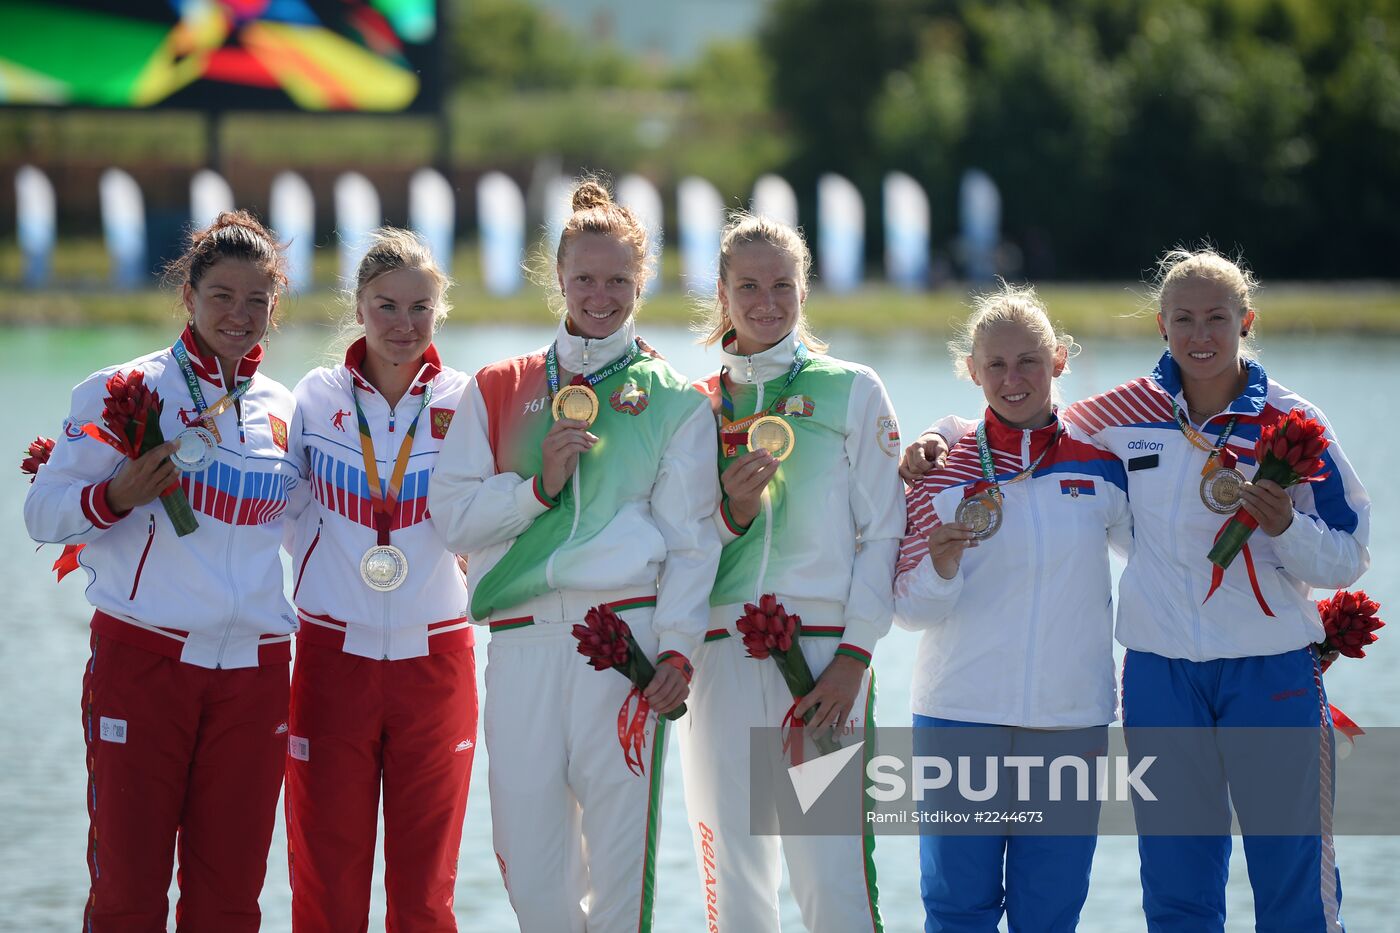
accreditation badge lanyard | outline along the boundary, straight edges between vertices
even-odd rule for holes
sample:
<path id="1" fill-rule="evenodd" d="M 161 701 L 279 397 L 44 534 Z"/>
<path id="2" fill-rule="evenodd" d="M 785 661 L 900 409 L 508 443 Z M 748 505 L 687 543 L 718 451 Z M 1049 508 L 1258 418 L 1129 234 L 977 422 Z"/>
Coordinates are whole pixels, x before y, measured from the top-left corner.
<path id="1" fill-rule="evenodd" d="M 1178 428 L 1191 444 L 1199 450 L 1207 452 L 1207 459 L 1201 470 L 1202 476 L 1210 473 L 1214 463 L 1218 458 L 1222 467 L 1226 469 L 1232 469 L 1238 460 L 1237 456 L 1225 446 L 1238 420 L 1238 415 L 1234 415 L 1228 420 L 1217 441 L 1213 444 L 1199 431 L 1192 426 L 1174 398 L 1172 402 L 1172 411 Z"/>
<path id="2" fill-rule="evenodd" d="M 989 485 L 985 493 L 998 503 L 1002 500 L 1001 486 L 1012 484 L 1029 478 L 1044 460 L 1057 443 L 1062 431 L 1062 426 L 1057 422 L 1055 433 L 1039 456 L 1027 467 L 1008 479 L 998 482 L 996 478 L 992 456 L 986 435 L 986 424 L 985 420 L 977 424 L 976 435 L 980 462 L 984 480 Z"/>
<path id="3" fill-rule="evenodd" d="M 575 377 L 571 384 L 586 385 L 591 389 L 611 376 L 624 370 L 636 360 L 640 353 L 640 342 L 635 338 L 624 355 L 591 375 L 585 376 L 581 374 Z M 546 356 L 546 371 L 551 401 L 559 391 L 560 383 L 556 344 L 551 344 Z"/>
<path id="4" fill-rule="evenodd" d="M 181 336 L 173 345 L 172 352 L 181 370 L 195 407 L 198 420 L 213 434 L 216 441 L 221 439 L 215 423 L 215 418 L 232 406 L 247 393 L 252 383 L 251 378 L 239 384 L 231 391 L 211 405 L 206 406 L 203 392 L 192 366 L 187 349 Z"/>
<path id="5" fill-rule="evenodd" d="M 766 408 L 738 421 L 734 421 L 734 404 L 726 382 L 728 367 L 722 367 L 720 376 L 721 404 L 721 441 L 727 451 L 748 444 L 748 426 L 755 421 L 772 413 L 774 406 L 778 403 L 809 361 L 809 353 L 805 345 L 799 342 L 794 352 L 794 357 L 784 384 L 773 396 Z"/>
<path id="6" fill-rule="evenodd" d="M 431 395 L 431 385 L 425 385 L 420 406 L 409 425 L 397 455 L 394 468 L 386 490 L 382 490 L 369 426 L 353 386 L 351 393 L 357 417 L 363 461 L 371 497 L 373 520 L 379 546 L 387 546 L 390 542 L 390 529 L 405 475 L 417 426 L 422 412 L 428 405 Z"/>

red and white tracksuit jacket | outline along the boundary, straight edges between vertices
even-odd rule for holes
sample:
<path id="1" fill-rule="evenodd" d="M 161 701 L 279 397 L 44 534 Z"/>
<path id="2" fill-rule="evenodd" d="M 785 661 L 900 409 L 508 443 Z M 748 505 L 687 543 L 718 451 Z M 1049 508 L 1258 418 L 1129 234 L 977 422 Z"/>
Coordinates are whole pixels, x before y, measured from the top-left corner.
<path id="1" fill-rule="evenodd" d="M 985 486 L 975 433 L 953 444 L 945 465 L 922 478 L 908 492 L 908 529 L 902 545 L 895 584 L 896 625 L 921 633 L 912 692 L 912 712 L 928 717 L 1031 728 L 1077 728 L 1111 723 L 1116 713 L 1112 602 L 1107 544 L 1125 556 L 1131 547 L 1132 527 L 1124 465 L 1074 425 L 1061 423 L 1062 434 L 1031 477 L 1002 487 L 1002 525 L 996 534 L 964 552 L 958 572 L 944 580 L 931 563 L 927 535 L 938 525 L 953 521 L 960 502 Z M 989 409 L 984 417 L 996 475 L 1004 480 L 1031 465 L 1053 439 L 1057 424 L 1031 431 L 1008 428 Z"/>
<path id="2" fill-rule="evenodd" d="M 428 514 L 428 483 L 468 377 L 442 365 L 432 345 L 409 392 L 392 408 L 361 374 L 365 351 L 363 338 L 348 349 L 344 365 L 313 370 L 296 386 L 297 414 L 292 437 L 307 465 L 309 505 L 297 517 L 293 545 L 294 599 L 301 624 L 300 643 L 326 644 L 363 657 L 392 660 L 469 647 L 474 642 L 467 616 L 467 587 L 454 555 L 445 549 Z M 406 554 L 410 571 L 401 587 L 386 593 L 373 592 L 360 577 L 360 560 L 378 542 L 351 386 L 369 423 L 380 480 L 387 486 L 406 431 L 417 417 L 416 432 L 391 529 L 391 543 Z"/>
<path id="3" fill-rule="evenodd" d="M 285 759 L 290 638 L 297 625 L 284 595 L 280 548 L 289 500 L 304 482 L 300 462 L 287 443 L 294 402 L 288 389 L 257 372 L 263 351 L 257 348 L 238 364 L 235 381 L 252 380 L 240 402 L 215 418 L 219 443 L 212 465 L 179 481 L 199 523 L 195 532 L 178 538 L 158 499 L 119 515 L 107 504 L 107 484 L 123 465 L 124 455 L 82 431 L 84 423 L 101 423 L 108 376 L 139 369 L 164 403 L 160 426 L 167 440 L 198 420 L 191 391 L 170 348 L 94 374 L 74 390 L 71 410 L 51 460 L 40 469 L 24 505 L 30 536 L 42 542 L 86 544 L 78 560 L 90 577 L 86 596 L 96 609 L 82 703 L 88 770 L 90 892 L 83 927 L 96 932 L 165 929 L 177 835 L 180 848 L 180 928 L 254 932 Z M 227 388 L 218 360 L 202 355 L 189 328 L 182 336 L 207 405 L 224 396 Z"/>
<path id="4" fill-rule="evenodd" d="M 254 382 L 239 403 L 214 419 L 221 438 L 214 463 L 200 473 L 184 473 L 180 482 L 199 522 L 198 531 L 179 539 L 158 499 L 119 516 L 107 505 L 106 487 L 125 459 L 118 451 L 81 431 L 88 421 L 100 426 L 108 379 L 114 372 L 139 370 L 165 403 L 159 424 L 168 441 L 197 420 L 189 389 L 169 348 L 95 373 L 73 391 L 71 412 L 49 462 L 40 469 L 26 499 L 24 513 L 29 534 L 37 541 L 62 544 L 87 543 L 78 560 L 89 576 L 86 597 L 99 612 L 93 627 L 98 632 L 204 668 L 238 668 L 290 657 L 290 635 L 298 628 L 283 592 L 284 573 L 280 557 L 284 514 L 302 481 L 303 464 L 287 443 L 293 415 L 293 396 L 285 387 L 256 371 L 262 355 L 259 347 L 239 364 L 238 379 L 250 377 Z M 226 394 L 217 360 L 201 357 L 188 328 L 183 336 L 207 404 Z"/>
<path id="5" fill-rule="evenodd" d="M 301 620 L 292 690 L 286 800 L 293 917 L 296 933 L 366 929 L 381 786 L 384 815 L 388 928 L 401 931 L 452 931 L 456 865 L 476 739 L 477 705 L 472 629 L 467 619 L 467 588 L 455 555 L 444 549 L 427 512 L 428 483 L 467 377 L 443 366 L 431 345 L 409 391 L 392 406 L 364 377 L 365 339 L 348 348 L 343 366 L 315 369 L 298 384 L 292 442 L 308 461 L 309 501 L 297 520 L 293 548 L 294 600 Z M 400 494 L 391 520 L 390 542 L 408 557 L 407 579 L 393 592 L 373 591 L 360 577 L 360 557 L 378 542 L 355 403 L 364 413 L 381 482 L 386 489 L 409 428 L 416 424 Z"/>

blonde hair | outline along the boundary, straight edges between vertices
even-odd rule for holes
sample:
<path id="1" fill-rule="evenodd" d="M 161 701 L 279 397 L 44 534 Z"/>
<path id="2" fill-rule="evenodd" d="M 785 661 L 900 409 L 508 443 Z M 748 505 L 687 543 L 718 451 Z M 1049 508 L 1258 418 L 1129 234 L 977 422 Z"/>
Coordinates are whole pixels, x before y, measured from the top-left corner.
<path id="1" fill-rule="evenodd" d="M 694 328 L 702 344 L 708 346 L 719 342 L 734 326 L 719 294 L 728 278 L 731 260 L 735 249 L 758 242 L 765 243 L 787 254 L 796 264 L 799 293 L 806 296 L 812 263 L 811 253 L 800 230 L 766 216 L 753 214 L 746 211 L 736 211 L 731 213 L 722 235 L 718 263 L 719 288 L 713 300 L 704 302 L 702 317 Z M 804 311 L 800 309 L 795 329 L 800 340 L 812 351 L 823 354 L 829 346 L 812 332 Z"/>
<path id="2" fill-rule="evenodd" d="M 1150 288 L 1150 297 L 1157 313 L 1165 315 L 1167 294 L 1175 287 L 1190 279 L 1201 279 L 1223 287 L 1238 304 L 1241 317 L 1252 310 L 1257 324 L 1257 311 L 1253 305 L 1260 283 L 1238 252 L 1233 259 L 1224 255 L 1206 242 L 1194 250 L 1179 246 L 1168 251 L 1157 262 L 1156 274 Z M 1255 350 L 1254 335 L 1255 324 L 1252 324 L 1247 334 L 1242 334 L 1241 353 L 1252 356 Z"/>
<path id="3" fill-rule="evenodd" d="M 1002 280 L 1000 290 L 979 295 L 973 299 L 973 311 L 966 321 L 958 327 L 948 345 L 948 351 L 953 361 L 955 373 L 959 378 L 971 379 L 966 360 L 973 355 L 982 338 L 994 327 L 1004 324 L 1017 324 L 1039 338 L 1041 346 L 1056 353 L 1063 347 L 1066 363 L 1060 374 L 1069 374 L 1068 360 L 1081 350 L 1071 334 L 1056 329 L 1049 316 L 1048 310 L 1032 286 L 1013 286 Z"/>
<path id="4" fill-rule="evenodd" d="M 653 273 L 654 259 L 650 251 L 646 229 L 632 210 L 614 201 L 603 176 L 590 174 L 580 177 L 570 196 L 571 213 L 561 230 L 555 255 L 551 258 L 543 247 L 538 249 L 527 266 L 531 279 L 548 293 L 552 309 L 562 317 L 568 312 L 558 283 L 558 270 L 562 267 L 569 248 L 580 235 L 594 233 L 613 237 L 626 246 L 632 255 L 637 295 L 633 313 L 640 309 L 643 292 Z"/>
<path id="5" fill-rule="evenodd" d="M 433 326 L 435 333 L 452 309 L 446 294 L 453 283 L 438 264 L 426 242 L 414 231 L 383 225 L 371 234 L 369 247 L 358 265 L 354 281 L 347 284 L 344 297 L 347 308 L 342 315 L 336 338 L 332 343 L 332 352 L 341 352 L 364 333 L 364 325 L 357 320 L 358 305 L 368 287 L 383 275 L 402 269 L 418 270 L 428 275 L 438 290 L 433 317 Z"/>

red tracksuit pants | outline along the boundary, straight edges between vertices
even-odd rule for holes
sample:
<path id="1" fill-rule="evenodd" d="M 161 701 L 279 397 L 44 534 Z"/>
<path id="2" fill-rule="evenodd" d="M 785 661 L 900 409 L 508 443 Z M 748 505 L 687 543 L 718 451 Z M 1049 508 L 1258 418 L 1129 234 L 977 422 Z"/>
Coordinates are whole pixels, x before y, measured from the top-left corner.
<path id="1" fill-rule="evenodd" d="M 285 761 L 288 693 L 286 660 L 243 669 L 210 670 L 93 633 L 91 659 L 84 676 L 82 709 L 87 748 L 90 825 L 88 862 L 92 882 L 83 925 L 84 933 L 148 933 L 167 930 L 168 890 L 178 842 L 180 896 L 176 909 L 177 931 L 237 933 L 259 929 L 259 902 Z"/>
<path id="2" fill-rule="evenodd" d="M 293 673 L 286 803 L 294 931 L 298 933 L 367 931 L 381 782 L 383 789 L 387 910 L 386 927 L 389 933 L 456 931 L 453 907 L 458 855 L 477 730 L 477 704 L 474 653 L 472 647 L 416 658 L 388 661 L 369 659 L 299 639 Z"/>

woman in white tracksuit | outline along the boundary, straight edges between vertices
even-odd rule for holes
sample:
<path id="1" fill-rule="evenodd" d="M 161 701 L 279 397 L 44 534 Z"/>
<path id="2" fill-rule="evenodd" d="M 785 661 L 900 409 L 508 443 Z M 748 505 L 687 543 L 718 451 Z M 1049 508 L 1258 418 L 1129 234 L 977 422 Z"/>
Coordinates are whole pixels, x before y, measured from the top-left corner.
<path id="1" fill-rule="evenodd" d="M 476 737 L 477 703 L 472 628 L 466 618 L 467 588 L 456 557 L 442 546 L 427 509 L 428 482 L 467 380 L 464 374 L 443 366 L 432 339 L 447 310 L 444 277 L 426 245 L 409 231 L 377 230 L 357 271 L 351 333 L 357 334 L 340 365 L 315 369 L 298 383 L 292 445 L 308 464 L 310 483 L 291 549 L 299 630 L 292 682 L 286 800 L 293 929 L 297 933 L 363 929 L 367 922 L 382 788 L 388 928 L 398 931 L 451 931 L 458 854 Z"/>
<path id="2" fill-rule="evenodd" d="M 1125 554 L 1132 538 L 1122 462 L 1058 417 L 1052 399 L 1053 380 L 1065 370 L 1072 339 L 1057 335 L 1033 289 L 1008 287 L 979 299 L 962 336 L 949 343 L 959 375 L 968 375 L 982 390 L 988 406 L 980 424 L 953 446 L 944 465 L 918 480 L 908 492 L 909 522 L 895 582 L 897 625 L 922 633 L 912 692 L 916 753 L 953 761 L 1012 756 L 1091 758 L 1101 753 L 1116 708 L 1108 543 Z M 1032 773 L 1032 803 L 1015 800 L 1005 790 L 995 800 L 977 803 L 936 795 L 929 806 L 950 810 L 1031 810 L 1049 814 L 1052 825 L 1027 833 L 950 834 L 933 828 L 920 835 L 921 885 L 928 933 L 992 933 L 1005 913 L 1011 933 L 1074 931 L 1088 888 L 1098 809 L 1096 801 L 1048 802 L 1048 774 Z"/>
<path id="3" fill-rule="evenodd" d="M 705 383 L 720 421 L 719 465 L 725 497 L 714 519 L 725 544 L 710 601 L 710 623 L 681 737 L 688 808 L 710 930 L 774 930 L 778 929 L 779 837 L 750 833 L 750 728 L 780 729 L 789 710 L 797 718 L 814 709 L 808 729 L 854 736 L 873 728 L 873 677 L 868 668 L 876 642 L 888 631 L 893 611 L 890 585 L 905 514 L 895 460 L 900 445 L 893 408 L 878 377 L 868 368 L 827 357 L 802 318 L 810 256 L 797 231 L 765 218 L 741 215 L 731 222 L 721 242 L 717 306 L 707 326 L 706 342 L 722 344 L 723 369 Z M 786 835 L 781 840 L 802 919 L 812 933 L 881 929 L 871 836 L 858 832 L 844 836 Z M 803 620 L 799 642 L 817 685 L 797 706 L 774 661 L 748 658 L 735 622 L 767 593 Z M 792 431 L 793 450 L 781 464 L 762 448 L 748 452 L 748 426 L 767 414 L 779 416 Z M 773 780 L 786 780 L 776 753 L 767 772 Z"/>
<path id="4" fill-rule="evenodd" d="M 631 726 L 619 726 L 619 711 L 631 703 L 629 681 L 613 670 L 595 671 L 579 654 L 571 630 L 594 606 L 607 605 L 626 621 L 657 673 L 643 697 L 656 714 L 674 710 L 687 696 L 692 660 L 705 632 L 705 605 L 720 548 L 710 519 L 719 493 L 712 465 L 714 426 L 705 397 L 637 337 L 632 318 L 648 272 L 645 232 L 635 216 L 593 181 L 580 183 L 558 247 L 557 280 L 567 310 L 550 347 L 484 367 L 467 386 L 430 485 L 429 502 L 435 525 L 451 550 L 469 555 L 472 621 L 490 627 L 484 720 L 496 856 L 522 933 L 614 933 L 651 929 L 666 719 L 629 713 Z M 592 399 L 591 422 L 561 415 L 564 399 Z M 620 744 L 624 732 L 644 740 L 641 767 L 626 753 Z M 555 398 L 561 402 L 558 420 L 550 419 Z"/>

